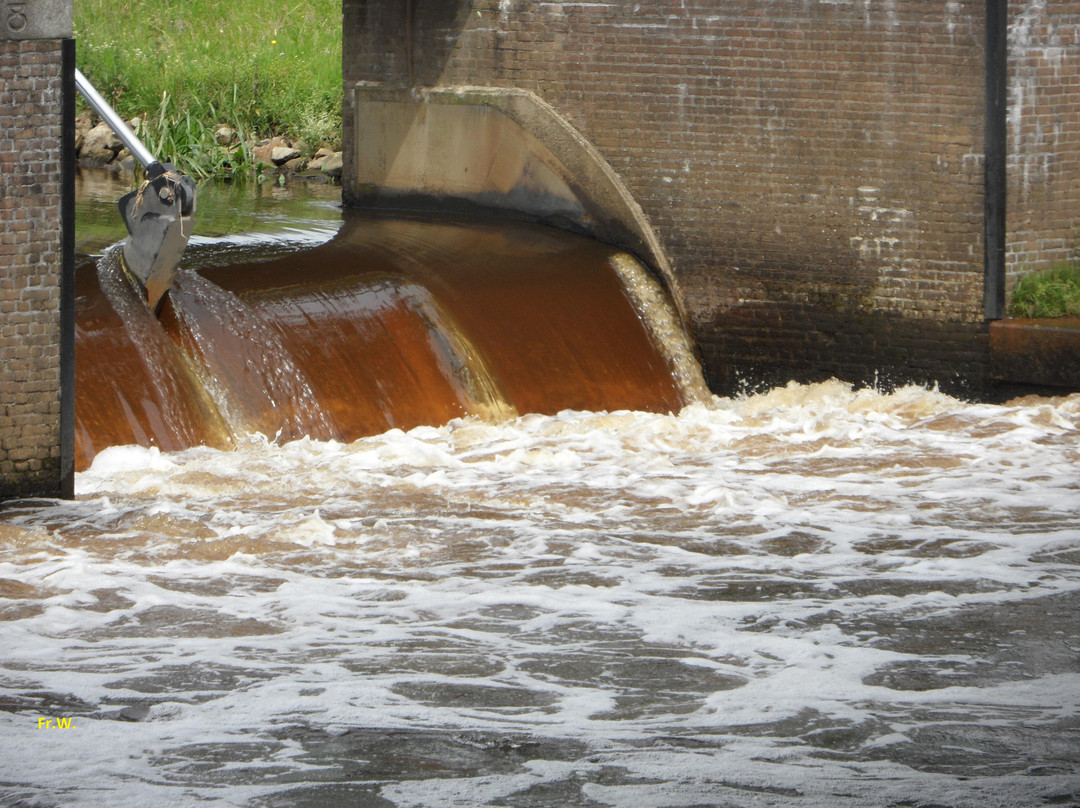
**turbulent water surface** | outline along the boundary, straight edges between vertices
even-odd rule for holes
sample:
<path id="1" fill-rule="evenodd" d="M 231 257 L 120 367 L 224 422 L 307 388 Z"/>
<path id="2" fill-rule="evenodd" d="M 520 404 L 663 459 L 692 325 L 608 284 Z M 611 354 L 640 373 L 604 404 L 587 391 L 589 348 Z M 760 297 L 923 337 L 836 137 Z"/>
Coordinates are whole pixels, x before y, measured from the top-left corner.
<path id="1" fill-rule="evenodd" d="M 231 451 L 195 448 L 173 453 L 134 447 L 107 448 L 78 479 L 76 502 L 14 504 L 0 514 L 0 804 L 76 806 L 219 805 L 252 806 L 1024 806 L 1080 804 L 1080 396 L 975 406 L 917 388 L 883 394 L 832 382 L 692 405 L 675 414 L 569 412 L 490 423 L 471 418 L 342 443 L 299 440 L 281 446 L 253 436 Z"/>
<path id="2" fill-rule="evenodd" d="M 0 511 L 0 806 L 308 806 L 692 807 L 697 806 L 949 806 L 1080 806 L 1080 395 L 977 406 L 914 387 L 887 394 L 830 382 L 732 399 L 703 399 L 670 414 L 621 411 L 525 415 L 531 404 L 454 419 L 445 424 L 321 442 L 308 422 L 271 440 L 233 427 L 228 449 L 101 448 L 77 477 L 75 502 L 11 502 Z M 291 251 L 333 238 L 341 223 L 331 195 L 312 190 L 281 215 L 275 189 L 255 189 L 253 201 L 205 196 L 191 261 L 227 248 Z M 81 321 L 83 330 L 171 348 L 152 319 L 95 303 Z M 86 254 L 116 241 L 113 189 L 80 214 Z M 175 305 L 218 301 L 226 276 L 185 274 Z M 94 397 L 122 381 L 86 365 L 80 395 Z M 622 267 L 615 266 L 636 306 L 648 296 Z M 251 357 L 217 336 L 220 359 Z M 531 359 L 506 365 L 526 376 L 544 363 Z M 158 405 L 133 394 L 125 399 L 151 411 Z M 215 336 L 202 320 L 192 339 Z"/>

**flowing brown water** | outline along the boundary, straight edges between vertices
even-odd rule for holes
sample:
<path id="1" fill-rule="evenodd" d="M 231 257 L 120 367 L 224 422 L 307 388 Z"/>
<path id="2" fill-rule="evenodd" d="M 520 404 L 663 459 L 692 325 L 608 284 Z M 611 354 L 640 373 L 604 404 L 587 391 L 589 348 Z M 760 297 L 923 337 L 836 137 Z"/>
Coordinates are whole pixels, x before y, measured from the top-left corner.
<path id="1" fill-rule="evenodd" d="M 302 437 L 346 442 L 391 429 L 441 424 L 466 415 L 503 418 L 526 412 L 552 414 L 563 409 L 677 411 L 694 395 L 673 372 L 677 361 L 660 344 L 625 277 L 631 258 L 606 245 L 548 228 L 523 224 L 434 222 L 349 215 L 336 238 L 320 246 L 258 261 L 228 245 L 195 252 L 192 260 L 201 268 L 180 273 L 158 324 L 121 280 L 114 251 L 79 272 L 77 313 L 77 457 L 82 470 L 104 446 L 132 443 L 172 450 L 201 444 L 223 448 L 242 435 L 256 432 L 286 440 Z"/>
<path id="2" fill-rule="evenodd" d="M 928 389 L 856 390 L 836 380 L 729 399 L 706 397 L 674 413 L 572 411 L 497 420 L 473 416 L 346 441 L 271 439 L 274 430 L 339 429 L 334 382 L 309 357 L 332 356 L 340 344 L 395 344 L 390 358 L 373 349 L 365 365 L 416 355 L 452 412 L 492 402 L 522 408 L 514 375 L 504 374 L 502 337 L 489 346 L 488 318 L 527 319 L 529 305 L 504 313 L 493 289 L 478 324 L 461 313 L 464 298 L 485 299 L 463 279 L 432 280 L 427 262 L 386 258 L 406 225 L 385 221 L 316 252 L 295 278 L 252 256 L 298 252 L 295 240 L 210 237 L 196 244 L 164 326 L 125 304 L 124 285 L 109 284 L 93 306 L 83 282 L 81 363 L 149 339 L 151 352 L 128 354 L 111 377 L 90 374 L 79 379 L 121 391 L 95 394 L 144 432 L 179 425 L 223 431 L 230 449 L 110 446 L 76 477 L 75 501 L 11 503 L 0 512 L 0 805 L 77 808 L 171 806 L 448 808 L 901 807 L 997 808 L 1080 804 L 1080 395 L 1026 399 L 999 406 L 962 402 Z M 660 296 L 647 277 L 615 255 L 622 294 L 643 311 Z M 695 398 L 685 353 L 675 366 L 666 387 Z M 407 254 L 449 253 L 474 236 L 457 233 Z M 679 335 L 661 309 L 647 317 L 649 335 Z M 484 259 L 492 283 L 524 262 Z M 569 271 L 567 290 L 614 286 L 600 269 L 583 288 Z M 369 274 L 352 259 L 324 257 L 353 239 L 348 255 L 367 255 Z M 293 210 L 271 229 L 297 231 L 304 212 Z M 230 437 L 270 412 L 258 436 Z"/>

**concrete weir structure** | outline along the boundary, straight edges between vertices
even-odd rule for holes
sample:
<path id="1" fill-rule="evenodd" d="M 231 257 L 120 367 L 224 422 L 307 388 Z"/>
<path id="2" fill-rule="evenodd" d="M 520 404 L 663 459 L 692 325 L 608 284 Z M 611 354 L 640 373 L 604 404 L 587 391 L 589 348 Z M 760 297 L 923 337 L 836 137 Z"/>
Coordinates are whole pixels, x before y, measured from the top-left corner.
<path id="1" fill-rule="evenodd" d="M 1007 288 L 1019 273 L 1068 258 L 1080 244 L 1074 231 L 1080 194 L 1080 2 L 995 0 L 856 2 L 654 0 L 574 3 L 505 0 L 344 0 L 345 202 L 354 206 L 514 212 L 584 231 L 633 251 L 664 279 L 693 331 L 711 387 L 718 392 L 833 376 L 855 383 L 936 383 L 954 393 L 984 395 L 992 390 L 987 325 L 1003 315 Z"/>
<path id="2" fill-rule="evenodd" d="M 20 496 L 70 496 L 73 490 L 74 330 L 74 85 L 75 51 L 72 35 L 72 0 L 1 0 L 0 5 L 0 500 Z"/>
<path id="3" fill-rule="evenodd" d="M 547 2 L 532 0 L 343 0 L 345 203 L 356 206 L 521 215 L 592 235 L 633 252 L 662 279 L 695 338 L 710 387 L 718 393 L 833 376 L 858 384 L 938 383 L 945 391 L 989 395 L 1010 363 L 995 361 L 991 326 L 1002 318 L 1009 288 L 1019 274 L 1074 257 L 1080 246 L 1080 0 L 795 0 Z M 0 498 L 71 495 L 74 476 L 74 70 L 71 0 L 0 0 Z"/>
<path id="4" fill-rule="evenodd" d="M 630 250 L 643 257 L 670 286 L 674 284 L 665 255 L 645 215 L 618 176 L 582 134 L 533 93 L 515 88 L 449 88 L 403 89 L 359 82 L 352 90 L 356 122 L 356 147 L 349 152 L 354 159 L 346 197 L 352 205 L 438 211 L 459 210 L 521 214 L 569 229 L 581 231 Z"/>

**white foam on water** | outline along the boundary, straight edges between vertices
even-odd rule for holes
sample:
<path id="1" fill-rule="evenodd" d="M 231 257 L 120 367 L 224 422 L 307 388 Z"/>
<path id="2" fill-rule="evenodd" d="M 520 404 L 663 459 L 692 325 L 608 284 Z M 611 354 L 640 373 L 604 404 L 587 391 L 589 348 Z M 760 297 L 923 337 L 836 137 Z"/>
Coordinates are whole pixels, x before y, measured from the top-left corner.
<path id="1" fill-rule="evenodd" d="M 269 232 L 231 233 L 224 235 L 205 236 L 193 235 L 188 242 L 194 247 L 218 247 L 223 245 L 242 246 L 263 246 L 273 244 L 296 249 L 308 248 L 322 244 L 330 240 L 339 231 L 339 222 L 333 221 L 313 220 L 299 225 L 291 219 L 289 224 L 278 222 L 264 223 L 263 227 L 273 227 Z"/>
<path id="2" fill-rule="evenodd" d="M 832 382 L 692 405 L 675 416 L 632 412 L 531 415 L 500 424 L 463 420 L 341 444 L 306 439 L 282 445 L 254 435 L 232 452 L 113 447 L 77 478 L 77 501 L 0 511 L 0 803 L 126 806 L 207 802 L 225 805 L 886 805 L 912 799 L 978 808 L 1080 799 L 1080 474 L 1080 395 L 985 406 L 910 387 L 887 395 Z M 38 729 L 39 719 L 72 718 L 72 729 Z"/>

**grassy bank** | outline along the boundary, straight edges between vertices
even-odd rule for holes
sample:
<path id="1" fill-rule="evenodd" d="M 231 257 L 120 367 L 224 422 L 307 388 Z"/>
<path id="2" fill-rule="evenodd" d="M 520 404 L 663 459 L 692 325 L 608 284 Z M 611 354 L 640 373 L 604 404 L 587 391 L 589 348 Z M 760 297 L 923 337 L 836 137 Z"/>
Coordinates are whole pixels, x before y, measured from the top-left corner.
<path id="1" fill-rule="evenodd" d="M 250 142 L 279 134 L 301 140 L 312 150 L 322 145 L 339 148 L 341 133 L 341 0 L 286 2 L 279 0 L 74 0 L 78 66 L 125 120 L 142 116 L 147 124 L 141 136 L 159 159 L 173 159 L 180 168 L 196 176 L 220 176 L 251 168 Z M 236 144 L 220 146 L 213 138 L 219 124 L 228 124 L 240 134 Z"/>
<path id="2" fill-rule="evenodd" d="M 1013 317 L 1035 318 L 1080 317 L 1080 263 L 1068 262 L 1056 266 L 1052 269 L 1027 275 L 1019 280 L 1013 294 L 1011 313 Z"/>

